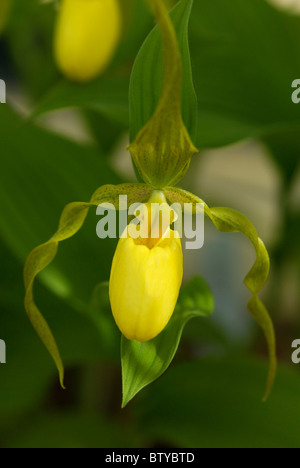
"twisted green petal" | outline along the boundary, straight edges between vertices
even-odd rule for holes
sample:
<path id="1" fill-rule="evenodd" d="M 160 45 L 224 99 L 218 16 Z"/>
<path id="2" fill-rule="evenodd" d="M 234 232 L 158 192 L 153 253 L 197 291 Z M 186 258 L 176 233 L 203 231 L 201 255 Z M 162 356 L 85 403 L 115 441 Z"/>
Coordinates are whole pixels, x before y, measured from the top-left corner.
<path id="1" fill-rule="evenodd" d="M 230 233 L 239 232 L 247 236 L 255 248 L 256 254 L 256 261 L 244 281 L 245 286 L 252 292 L 252 296 L 247 306 L 250 313 L 261 327 L 265 335 L 268 344 L 270 364 L 266 390 L 264 397 L 264 401 L 266 401 L 272 389 L 274 382 L 277 368 L 276 349 L 276 343 L 274 327 L 271 319 L 267 310 L 259 298 L 258 294 L 264 286 L 269 276 L 270 268 L 270 261 L 269 256 L 263 241 L 259 238 L 255 228 L 251 222 L 242 214 L 235 210 L 228 208 L 210 208 L 200 199 L 196 196 L 179 188 L 166 188 L 165 193 L 166 197 L 173 203 L 180 203 L 184 208 L 184 203 L 191 203 L 195 206 L 198 203 L 204 203 L 205 209 L 205 213 L 211 220 L 220 232 L 226 232 Z"/>
<path id="2" fill-rule="evenodd" d="M 27 259 L 24 270 L 24 279 L 26 292 L 25 297 L 25 308 L 31 322 L 53 359 L 59 372 L 60 382 L 63 388 L 64 372 L 63 364 L 53 335 L 47 323 L 34 302 L 33 289 L 35 279 L 39 273 L 47 267 L 54 259 L 57 253 L 59 242 L 66 240 L 75 235 L 82 227 L 89 211 L 90 207 L 105 203 L 112 203 L 118 210 L 119 206 L 119 195 L 127 195 L 129 204 L 136 202 L 141 202 L 148 198 L 151 192 L 151 188 L 142 184 L 124 184 L 119 186 L 107 185 L 99 188 L 94 194 L 89 203 L 79 202 L 71 203 L 66 206 L 62 214 L 59 224 L 58 230 L 50 240 L 34 249 L 30 254 Z"/>

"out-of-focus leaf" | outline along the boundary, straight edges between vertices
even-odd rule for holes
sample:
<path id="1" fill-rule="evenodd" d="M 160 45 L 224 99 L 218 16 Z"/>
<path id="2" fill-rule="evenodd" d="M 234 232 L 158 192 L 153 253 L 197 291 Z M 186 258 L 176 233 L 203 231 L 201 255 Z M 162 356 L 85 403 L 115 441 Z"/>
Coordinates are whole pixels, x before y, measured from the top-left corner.
<path id="1" fill-rule="evenodd" d="M 97 111 L 118 124 L 127 128 L 129 119 L 128 114 L 128 98 L 129 76 L 118 73 L 117 75 L 108 76 L 107 74 L 94 81 L 83 85 L 71 82 L 66 80 L 62 80 L 47 93 L 34 110 L 33 119 L 43 113 L 59 109 L 77 107 Z"/>
<path id="2" fill-rule="evenodd" d="M 176 309 L 166 329 L 157 338 L 145 343 L 141 343 L 133 340 L 129 341 L 123 335 L 121 348 L 122 362 L 123 390 L 123 408 L 141 390 L 162 375 L 170 365 L 177 351 L 185 325 L 193 318 L 198 317 L 206 317 L 212 314 L 214 306 L 214 301 L 211 292 L 209 288 L 203 279 L 196 277 L 181 292 Z"/>
<path id="3" fill-rule="evenodd" d="M 84 113 L 84 117 L 88 124 L 93 137 L 98 144 L 100 148 L 100 150 L 106 158 L 110 158 L 114 149 L 117 147 L 124 132 L 124 126 L 115 122 L 99 113 L 97 111 L 85 110 Z"/>
<path id="4" fill-rule="evenodd" d="M 300 413 L 299 404 L 300 380 L 298 374 L 283 367 L 279 368 L 277 384 L 267 404 L 260 403 L 261 386 L 260 382 L 263 377 L 265 364 L 232 355 L 224 359 L 215 359 L 209 358 L 196 362 L 176 365 L 161 379 L 151 386 L 151 390 L 144 392 L 138 401 L 137 410 L 142 432 L 152 436 L 167 446 L 172 445 L 189 448 L 299 448 Z"/>
<path id="5" fill-rule="evenodd" d="M 164 64 L 161 33 L 157 25 L 147 38 L 140 51 L 137 58 L 132 72 L 130 86 L 130 133 L 131 141 L 133 141 L 141 129 L 151 118 L 156 108 L 162 93 L 164 74 Z M 176 30 L 183 63 L 182 111 L 184 122 L 192 138 L 195 137 L 195 133 L 197 128 L 197 100 L 193 84 L 188 39 L 188 29 L 191 10 L 193 4 L 193 0 L 181 0 L 170 13 Z"/>
<path id="6" fill-rule="evenodd" d="M 55 414 L 45 413 L 38 416 L 25 423 L 17 433 L 17 435 L 12 435 L 11 440 L 7 439 L 9 448 L 114 448 L 118 447 L 127 448 L 131 448 L 136 447 L 139 442 L 140 437 L 129 427 L 121 424 L 117 424 L 111 421 L 92 414 L 70 412 L 63 414 Z"/>
<path id="7" fill-rule="evenodd" d="M 231 347 L 236 347 L 236 343 L 232 341 L 220 323 L 219 324 L 215 315 L 215 320 L 211 319 L 206 321 L 192 321 L 188 323 L 185 329 L 183 340 L 191 350 L 197 349 L 201 354 L 210 354 L 213 350 L 219 353 L 223 353 L 226 348 L 227 351 Z"/>
<path id="8" fill-rule="evenodd" d="M 30 250 L 49 239 L 57 227 L 60 215 L 65 204 L 78 200 L 88 200 L 97 187 L 102 184 L 118 182 L 118 179 L 98 150 L 85 146 L 77 145 L 24 122 L 6 106 L 0 106 L 1 169 L 0 174 L 0 196 L 1 200 L 0 231 L 3 239 L 21 261 L 24 261 Z M 51 289 L 65 297 L 71 296 L 89 298 L 95 284 L 108 278 L 115 242 L 110 240 L 100 241 L 96 234 L 96 214 L 91 213 L 86 226 L 73 242 L 66 243 L 53 268 L 49 268 L 43 279 Z"/>
<path id="9" fill-rule="evenodd" d="M 7 363 L 0 366 L 0 410 L 1 418 L 22 412 L 32 407 L 40 401 L 55 370 L 46 354 L 39 344 L 39 340 L 35 338 L 35 334 L 23 311 L 23 300 L 22 269 L 21 265 L 13 260 L 10 255 L 6 255 L 2 244 L 0 257 L 1 261 L 0 306 L 0 337 L 6 342 L 7 356 Z M 15 278 L 19 272 L 19 279 Z"/>
<path id="10" fill-rule="evenodd" d="M 0 258 L 1 265 L 0 274 L 0 338 L 6 341 L 7 353 L 7 363 L 0 366 L 0 411 L 1 419 L 22 413 L 34 407 L 41 402 L 49 385 L 55 374 L 55 369 L 46 351 L 41 344 L 24 311 L 23 299 L 24 289 L 22 275 L 22 264 L 16 260 L 5 246 L 1 243 Z M 116 344 L 116 348 L 113 352 L 113 343 L 110 344 L 110 352 L 106 349 L 101 336 L 89 316 L 73 308 L 67 303 L 57 298 L 42 286 L 38 294 L 38 301 L 57 339 L 65 366 L 76 366 L 91 362 L 110 359 L 119 352 L 119 343 Z M 73 389 L 67 388 L 64 392 L 68 393 Z"/>
<path id="11" fill-rule="evenodd" d="M 153 24 L 153 17 L 149 8 L 146 2 L 138 0 L 119 0 L 122 11 L 123 23 L 123 35 L 114 61 L 116 64 L 125 63 L 128 67 L 131 66 L 147 33 L 150 31 Z"/>
<path id="12" fill-rule="evenodd" d="M 48 5 L 44 4 L 37 0 L 14 0 L 9 22 L 5 33 L 13 63 L 13 71 L 17 73 L 18 80 L 33 98 L 38 98 L 46 92 L 49 86 L 53 86 L 59 75 L 53 59 L 53 30 L 56 13 L 54 3 Z"/>
<path id="13" fill-rule="evenodd" d="M 242 139 L 276 132 L 295 122 L 299 125 L 299 106 L 293 104 L 291 99 L 292 91 L 291 84 L 298 77 L 300 66 L 299 48 L 300 40 L 300 17 L 285 14 L 277 10 L 264 0 L 234 0 L 230 2 L 203 0 L 195 2 L 191 18 L 191 39 L 190 39 L 194 81 L 198 98 L 199 114 L 198 137 L 195 143 L 198 147 L 211 147 L 222 146 Z"/>
<path id="14" fill-rule="evenodd" d="M 112 357 L 118 362 L 119 360 L 119 354 L 120 332 L 116 325 L 112 314 L 109 296 L 109 282 L 104 282 L 99 284 L 95 287 L 89 307 L 89 315 L 95 324 L 100 334 L 103 346 Z"/>
<path id="15" fill-rule="evenodd" d="M 284 238 L 285 246 L 282 247 L 284 251 L 288 254 L 293 258 L 295 253 L 300 254 L 299 243 L 300 221 L 300 215 L 299 211 L 294 213 L 290 215 L 287 221 L 285 237 Z"/>
<path id="16" fill-rule="evenodd" d="M 285 177 L 285 183 L 289 184 L 292 180 L 300 161 L 300 125 L 296 126 L 292 125 L 292 126 L 274 134 L 268 135 L 263 139 L 271 151 L 271 154 Z M 300 114 L 300 107 L 299 109 L 299 116 Z"/>

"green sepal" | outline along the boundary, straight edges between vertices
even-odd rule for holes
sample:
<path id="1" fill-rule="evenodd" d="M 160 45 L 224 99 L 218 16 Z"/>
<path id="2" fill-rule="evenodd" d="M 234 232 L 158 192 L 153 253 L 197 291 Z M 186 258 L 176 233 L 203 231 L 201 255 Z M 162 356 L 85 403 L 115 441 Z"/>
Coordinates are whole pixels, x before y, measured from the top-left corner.
<path id="1" fill-rule="evenodd" d="M 205 213 L 211 220 L 220 232 L 237 233 L 242 233 L 250 240 L 254 247 L 256 252 L 256 260 L 253 266 L 244 281 L 245 286 L 252 292 L 252 296 L 247 306 L 250 313 L 261 327 L 265 335 L 268 344 L 270 365 L 265 394 L 263 400 L 266 401 L 273 387 L 276 374 L 277 365 L 276 350 L 276 341 L 274 327 L 271 319 L 267 310 L 259 298 L 258 294 L 264 286 L 269 276 L 270 268 L 270 261 L 268 253 L 263 241 L 259 238 L 256 230 L 252 223 L 242 214 L 233 209 L 220 207 L 210 208 L 199 198 L 193 194 L 178 188 L 170 188 L 164 190 L 166 198 L 172 203 L 180 203 L 183 209 L 185 203 L 192 203 L 195 210 L 197 202 L 205 205 Z"/>
<path id="2" fill-rule="evenodd" d="M 130 152 L 135 165 L 144 181 L 156 188 L 162 188 L 168 185 L 176 185 L 182 178 L 189 167 L 192 156 L 198 152 L 190 137 L 182 118 L 182 109 L 181 104 L 183 73 L 182 59 L 175 30 L 166 8 L 162 0 L 153 0 L 154 12 L 157 22 L 162 34 L 164 57 L 164 83 L 161 97 L 153 116 L 140 131 L 128 149 Z M 192 1 L 183 0 L 182 4 L 187 12 L 187 27 L 191 9 Z"/>
<path id="3" fill-rule="evenodd" d="M 24 269 L 24 279 L 26 292 L 25 297 L 25 308 L 31 322 L 53 359 L 59 372 L 61 386 L 64 388 L 64 368 L 60 354 L 51 330 L 36 305 L 34 300 L 33 291 L 34 282 L 37 275 L 47 267 L 54 259 L 57 253 L 59 243 L 72 237 L 81 229 L 87 216 L 89 209 L 93 206 L 97 206 L 103 203 L 110 203 L 114 205 L 117 210 L 119 207 L 119 195 L 127 195 L 129 205 L 135 202 L 144 202 L 150 195 L 152 190 L 149 186 L 141 184 L 123 184 L 118 186 L 108 185 L 100 187 L 94 194 L 89 203 L 81 202 L 76 202 L 68 204 L 63 211 L 59 224 L 58 230 L 50 240 L 34 249 L 29 255 L 26 261 Z"/>

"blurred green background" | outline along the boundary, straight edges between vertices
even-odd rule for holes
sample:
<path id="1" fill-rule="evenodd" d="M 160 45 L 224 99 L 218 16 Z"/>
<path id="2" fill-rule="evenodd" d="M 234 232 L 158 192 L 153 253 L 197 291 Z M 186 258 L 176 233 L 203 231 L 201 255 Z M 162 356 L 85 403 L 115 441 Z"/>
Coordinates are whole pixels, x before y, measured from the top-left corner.
<path id="1" fill-rule="evenodd" d="M 0 335 L 7 345 L 7 364 L 0 364 L 0 447 L 181 447 L 300 447 L 300 367 L 291 363 L 292 341 L 300 337 L 300 252 L 299 245 L 300 223 L 300 106 L 292 103 L 292 82 L 300 77 L 300 16 L 286 8 L 280 9 L 263 0 L 195 0 L 190 27 L 190 47 L 199 114 L 196 143 L 200 150 L 181 186 L 201 196 L 211 206 L 230 206 L 241 211 L 251 219 L 269 249 L 272 263 L 271 278 L 262 295 L 275 323 L 280 364 L 276 385 L 268 402 L 261 404 L 267 368 L 267 351 L 261 331 L 247 314 L 246 305 L 249 295 L 242 281 L 254 260 L 254 253 L 243 236 L 220 234 L 207 221 L 205 247 L 199 251 L 185 252 L 185 281 L 196 274 L 204 277 L 211 287 L 217 303 L 213 318 L 192 321 L 186 328 L 175 361 L 164 376 L 137 396 L 125 409 L 121 410 L 120 336 L 111 317 L 107 296 L 91 306 L 90 302 L 95 285 L 108 279 L 116 242 L 96 238 L 96 214 L 92 211 L 84 228 L 76 237 L 63 245 L 56 260 L 41 277 L 36 288 L 37 302 L 52 328 L 67 368 L 66 391 L 61 391 L 53 363 L 31 326 L 24 311 L 22 270 L 24 261 L 30 250 L 50 237 L 56 229 L 60 214 L 65 204 L 72 201 L 88 200 L 95 189 L 103 184 L 135 180 L 129 155 L 125 150 L 128 140 L 129 118 L 128 93 L 130 75 L 135 58 L 154 21 L 142 0 L 120 0 L 123 14 L 123 35 L 114 59 L 105 73 L 92 83 L 80 85 L 66 81 L 55 67 L 52 48 L 54 25 L 57 12 L 53 4 L 42 4 L 37 0 L 15 0 L 6 27 L 0 38 L 0 76 L 7 84 L 7 104 L 0 104 Z"/>

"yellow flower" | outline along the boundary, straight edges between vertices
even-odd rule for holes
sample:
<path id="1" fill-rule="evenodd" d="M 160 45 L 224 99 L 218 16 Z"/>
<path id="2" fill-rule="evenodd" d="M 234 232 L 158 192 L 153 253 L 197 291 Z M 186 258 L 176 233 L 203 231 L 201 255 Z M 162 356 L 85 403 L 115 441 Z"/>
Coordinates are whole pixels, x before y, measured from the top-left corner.
<path id="1" fill-rule="evenodd" d="M 109 293 L 113 315 L 118 327 L 127 339 L 145 342 L 155 338 L 167 325 L 175 309 L 183 276 L 183 259 L 181 241 L 169 227 L 163 236 L 161 228 L 157 239 L 149 238 L 145 239 L 141 237 L 135 239 L 130 236 L 127 228 L 126 232 L 128 237 L 121 236 L 114 258 L 111 272 Z"/>
<path id="2" fill-rule="evenodd" d="M 121 19 L 120 8 L 117 0 L 62 0 L 56 28 L 55 41 L 55 54 L 57 63 L 62 72 L 69 78 L 76 81 L 85 82 L 93 79 L 99 75 L 107 66 L 110 62 L 114 53 L 120 36 L 121 24 Z"/>

